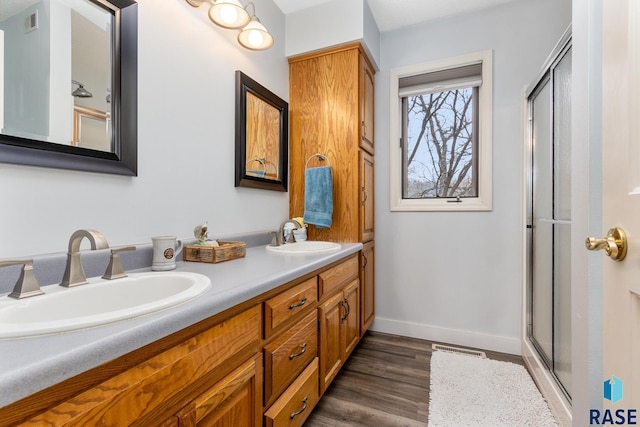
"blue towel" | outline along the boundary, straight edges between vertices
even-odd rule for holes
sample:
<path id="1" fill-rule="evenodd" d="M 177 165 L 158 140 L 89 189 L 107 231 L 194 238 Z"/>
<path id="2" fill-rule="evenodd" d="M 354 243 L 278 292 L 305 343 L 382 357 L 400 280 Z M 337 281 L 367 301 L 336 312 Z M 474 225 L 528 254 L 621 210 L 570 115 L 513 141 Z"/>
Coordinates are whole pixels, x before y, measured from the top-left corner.
<path id="1" fill-rule="evenodd" d="M 332 195 L 332 173 L 330 165 L 325 167 L 309 168 L 305 170 L 305 190 L 304 213 L 303 220 L 307 223 L 313 224 L 320 228 L 329 228 L 332 223 L 333 204 Z"/>

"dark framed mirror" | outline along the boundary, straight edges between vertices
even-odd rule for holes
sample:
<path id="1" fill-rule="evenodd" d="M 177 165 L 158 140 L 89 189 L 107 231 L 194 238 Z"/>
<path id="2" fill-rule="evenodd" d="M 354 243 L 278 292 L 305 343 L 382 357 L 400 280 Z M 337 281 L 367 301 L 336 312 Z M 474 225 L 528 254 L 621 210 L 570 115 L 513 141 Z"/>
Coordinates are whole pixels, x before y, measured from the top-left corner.
<path id="1" fill-rule="evenodd" d="M 4 65 L 0 72 L 3 88 L 0 94 L 0 162 L 6 163 L 134 176 L 137 170 L 137 3 L 133 0 L 21 0 L 12 2 L 0 15 L 0 31 L 4 38 Z"/>
<path id="2" fill-rule="evenodd" d="M 288 175 L 288 103 L 251 78 L 240 71 L 236 71 L 236 168 L 235 186 L 247 187 L 281 191 L 287 191 Z"/>

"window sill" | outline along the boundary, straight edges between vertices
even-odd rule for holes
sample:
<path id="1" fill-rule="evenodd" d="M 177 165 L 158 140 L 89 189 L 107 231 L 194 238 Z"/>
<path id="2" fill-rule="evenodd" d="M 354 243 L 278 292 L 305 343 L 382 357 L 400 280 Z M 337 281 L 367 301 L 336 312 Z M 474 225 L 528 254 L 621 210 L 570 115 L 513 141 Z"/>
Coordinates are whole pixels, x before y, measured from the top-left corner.
<path id="1" fill-rule="evenodd" d="M 391 200 L 390 211 L 394 212 L 397 211 L 418 212 L 422 211 L 427 212 L 432 211 L 436 212 L 441 211 L 455 212 L 456 211 L 492 211 L 491 201 L 480 198 L 466 198 L 459 202 L 447 202 L 453 199 L 437 199 L 433 200 L 421 199 L 407 199 Z"/>

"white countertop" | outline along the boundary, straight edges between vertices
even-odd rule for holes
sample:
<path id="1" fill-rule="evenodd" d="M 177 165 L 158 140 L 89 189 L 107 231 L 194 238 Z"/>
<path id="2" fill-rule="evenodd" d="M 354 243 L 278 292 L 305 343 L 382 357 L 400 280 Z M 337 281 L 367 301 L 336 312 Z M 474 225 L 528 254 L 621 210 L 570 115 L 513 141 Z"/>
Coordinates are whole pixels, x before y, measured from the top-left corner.
<path id="1" fill-rule="evenodd" d="M 39 337 L 0 340 L 0 408 L 167 336 L 277 287 L 343 258 L 362 249 L 362 243 L 346 243 L 336 252 L 314 255 L 287 255 L 267 251 L 264 246 L 248 248 L 244 258 L 216 264 L 178 262 L 176 271 L 188 271 L 202 274 L 211 278 L 212 288 L 202 295 L 181 305 L 132 319 L 83 330 Z M 141 269 L 134 272 L 150 271 Z"/>

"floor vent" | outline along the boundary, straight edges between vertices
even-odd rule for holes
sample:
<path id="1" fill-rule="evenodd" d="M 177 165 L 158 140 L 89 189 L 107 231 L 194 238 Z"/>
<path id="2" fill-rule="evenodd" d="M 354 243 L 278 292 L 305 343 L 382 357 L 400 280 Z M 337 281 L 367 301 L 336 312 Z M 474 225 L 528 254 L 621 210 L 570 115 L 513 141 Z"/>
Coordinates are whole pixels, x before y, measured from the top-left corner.
<path id="1" fill-rule="evenodd" d="M 439 344 L 432 344 L 432 350 L 435 351 L 437 350 L 457 354 L 461 354 L 476 357 L 483 358 L 487 358 L 485 352 L 469 349 L 450 346 Z"/>

